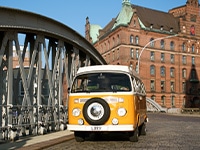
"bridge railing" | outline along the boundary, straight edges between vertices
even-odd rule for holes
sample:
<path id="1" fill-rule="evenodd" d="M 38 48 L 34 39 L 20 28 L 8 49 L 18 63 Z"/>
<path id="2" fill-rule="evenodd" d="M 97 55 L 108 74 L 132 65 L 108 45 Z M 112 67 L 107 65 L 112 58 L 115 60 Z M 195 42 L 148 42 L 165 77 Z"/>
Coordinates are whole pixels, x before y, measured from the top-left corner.
<path id="1" fill-rule="evenodd" d="M 184 114 L 199 114 L 200 116 L 200 108 L 182 108 L 181 112 Z"/>

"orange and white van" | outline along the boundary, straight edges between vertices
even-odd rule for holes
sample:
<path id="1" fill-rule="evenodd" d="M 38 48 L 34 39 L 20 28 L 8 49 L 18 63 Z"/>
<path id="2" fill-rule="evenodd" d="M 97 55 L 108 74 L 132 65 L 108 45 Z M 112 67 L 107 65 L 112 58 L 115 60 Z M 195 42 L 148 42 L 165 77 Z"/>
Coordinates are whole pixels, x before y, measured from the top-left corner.
<path id="1" fill-rule="evenodd" d="M 130 141 L 137 142 L 139 135 L 146 135 L 146 123 L 147 119 L 146 108 L 146 96 L 145 87 L 138 75 L 135 71 L 130 69 L 128 66 L 114 65 L 99 65 L 95 66 L 80 67 L 75 78 L 74 78 L 72 86 L 70 90 L 68 104 L 68 113 L 69 121 L 67 126 L 69 131 L 74 131 L 75 139 L 79 142 L 83 142 L 88 133 L 103 132 L 111 132 L 115 131 L 120 132 L 127 132 L 129 136 Z"/>

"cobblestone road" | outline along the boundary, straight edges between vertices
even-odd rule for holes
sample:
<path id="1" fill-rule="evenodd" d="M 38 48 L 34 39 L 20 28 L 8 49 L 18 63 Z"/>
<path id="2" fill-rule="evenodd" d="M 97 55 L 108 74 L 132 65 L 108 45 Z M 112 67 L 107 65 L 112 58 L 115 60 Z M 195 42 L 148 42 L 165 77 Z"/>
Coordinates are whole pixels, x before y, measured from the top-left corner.
<path id="1" fill-rule="evenodd" d="M 57 150 L 55 149 L 63 150 L 67 149 L 68 150 L 97 150 L 131 150 L 135 149 L 140 150 L 200 150 L 200 117 L 186 116 L 180 116 L 164 114 L 148 114 L 149 120 L 147 124 L 147 136 L 139 136 L 139 141 L 135 143 L 133 142 L 129 142 L 127 137 L 123 134 L 104 135 L 100 137 L 96 138 L 92 137 L 84 142 L 80 143 L 74 140 L 66 141 L 66 142 L 47 149 L 45 150 Z"/>

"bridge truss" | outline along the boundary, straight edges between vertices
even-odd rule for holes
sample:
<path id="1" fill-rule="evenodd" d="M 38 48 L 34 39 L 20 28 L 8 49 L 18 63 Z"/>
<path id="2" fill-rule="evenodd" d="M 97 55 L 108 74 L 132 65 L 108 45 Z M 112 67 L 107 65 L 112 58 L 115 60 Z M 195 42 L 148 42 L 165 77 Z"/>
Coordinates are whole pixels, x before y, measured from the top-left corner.
<path id="1" fill-rule="evenodd" d="M 62 130 L 66 129 L 67 117 L 67 90 L 70 86 L 73 78 L 77 70 L 80 66 L 84 66 L 102 64 L 106 64 L 105 60 L 102 57 L 88 41 L 76 32 L 67 26 L 52 19 L 36 14 L 20 10 L 3 7 L 0 7 L 0 134 L 0 138 L 14 140 L 23 135 L 35 135 L 42 134 L 53 131 Z"/>

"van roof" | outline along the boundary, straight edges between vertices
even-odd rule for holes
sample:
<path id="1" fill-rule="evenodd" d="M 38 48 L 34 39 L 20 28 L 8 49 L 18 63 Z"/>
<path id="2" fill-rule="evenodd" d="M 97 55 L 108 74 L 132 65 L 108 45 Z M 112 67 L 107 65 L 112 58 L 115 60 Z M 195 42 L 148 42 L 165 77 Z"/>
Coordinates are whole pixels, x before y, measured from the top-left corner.
<path id="1" fill-rule="evenodd" d="M 93 65 L 95 66 L 91 66 L 81 67 L 79 68 L 77 74 L 80 74 L 90 72 L 103 72 L 101 71 L 106 72 L 124 72 L 130 74 L 139 78 L 139 76 L 136 72 L 136 71 L 127 66 L 123 65 Z"/>

